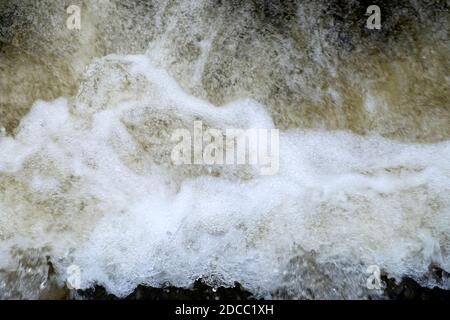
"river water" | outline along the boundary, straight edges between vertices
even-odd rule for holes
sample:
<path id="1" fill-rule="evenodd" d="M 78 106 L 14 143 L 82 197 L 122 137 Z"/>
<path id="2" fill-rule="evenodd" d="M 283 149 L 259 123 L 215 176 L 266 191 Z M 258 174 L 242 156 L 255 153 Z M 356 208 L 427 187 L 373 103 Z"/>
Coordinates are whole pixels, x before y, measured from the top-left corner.
<path id="1" fill-rule="evenodd" d="M 424 286 L 450 289 L 450 200 L 449 9 L 446 1 L 381 1 L 381 30 L 366 29 L 368 3 L 361 1 L 187 1 L 107 1 L 0 1 L 0 16 L 0 298 L 41 298 L 75 275 L 77 288 L 86 289 L 97 284 L 118 297 L 129 295 L 138 285 L 188 287 L 200 278 L 211 286 L 232 286 L 236 281 L 257 297 L 320 298 L 337 299 L 383 297 L 383 288 L 366 286 L 374 268 L 391 278 L 410 277 Z M 195 120 L 213 128 L 262 128 L 279 130 L 279 170 L 274 175 L 261 175 L 251 166 L 173 165 L 171 133 L 180 128 L 191 129 Z M 68 29 L 66 8 L 73 3 L 80 7 L 81 29 Z M 438 278 L 433 270 L 444 270 Z"/>

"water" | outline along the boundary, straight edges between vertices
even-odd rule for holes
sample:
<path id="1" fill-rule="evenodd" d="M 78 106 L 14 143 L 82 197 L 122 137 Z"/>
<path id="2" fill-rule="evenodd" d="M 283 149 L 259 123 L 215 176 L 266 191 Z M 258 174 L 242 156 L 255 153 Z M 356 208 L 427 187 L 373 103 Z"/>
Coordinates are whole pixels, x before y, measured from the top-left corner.
<path id="1" fill-rule="evenodd" d="M 67 268 L 75 265 L 80 271 L 79 287 L 85 289 L 96 284 L 104 286 L 109 293 L 126 297 L 137 285 L 189 287 L 199 277 L 212 286 L 240 284 L 258 297 L 277 297 L 280 292 L 291 298 L 358 298 L 381 297 L 384 291 L 367 289 L 367 268 L 373 265 L 392 278 L 411 277 L 423 285 L 450 289 L 447 277 L 436 279 L 430 271 L 434 267 L 450 272 L 450 142 L 448 6 L 442 2 L 401 1 L 396 4 L 380 2 L 383 14 L 382 30 L 366 30 L 365 3 L 256 1 L 242 3 L 213 1 L 91 1 L 83 3 L 81 30 L 68 30 L 65 26 L 67 2 L 38 1 L 1 1 L 1 51 L 0 124 L 6 128 L 0 139 L 0 297 L 5 298 L 42 298 L 51 286 L 63 286 L 70 275 Z M 280 128 L 280 169 L 275 176 L 260 176 L 252 166 L 174 166 L 169 155 L 175 143 L 169 139 L 175 128 L 191 128 L 196 119 L 213 128 Z"/>

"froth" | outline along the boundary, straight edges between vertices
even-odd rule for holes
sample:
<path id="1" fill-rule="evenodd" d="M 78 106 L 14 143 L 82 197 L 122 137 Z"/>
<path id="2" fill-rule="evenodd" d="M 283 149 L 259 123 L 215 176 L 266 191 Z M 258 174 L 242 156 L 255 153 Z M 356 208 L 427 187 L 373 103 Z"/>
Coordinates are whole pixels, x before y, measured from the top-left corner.
<path id="1" fill-rule="evenodd" d="M 258 176 L 251 167 L 216 167 L 213 172 L 208 166 L 174 166 L 170 160 L 170 133 L 177 128 L 190 128 L 194 120 L 201 119 L 208 127 L 273 128 L 273 123 L 264 106 L 251 99 L 242 99 L 220 107 L 187 94 L 164 69 L 154 67 L 145 55 L 125 56 L 114 55 L 93 61 L 87 70 L 77 97 L 69 100 L 61 98 L 51 102 L 38 101 L 21 124 L 16 136 L 0 137 L 0 171 L 1 269 L 11 272 L 16 268 L 13 247 L 46 249 L 61 284 L 67 279 L 66 268 L 73 263 L 80 267 L 82 289 L 97 284 L 105 286 L 109 292 L 121 296 L 128 294 L 139 284 L 188 286 L 199 277 L 213 285 L 232 285 L 236 280 L 258 296 L 275 296 L 281 290 L 293 297 L 338 298 L 359 298 L 380 292 L 372 292 L 365 287 L 367 265 L 376 265 L 393 277 L 411 276 L 427 285 L 435 284 L 426 276 L 431 265 L 450 271 L 450 191 L 450 143 L 424 144 L 404 144 L 373 136 L 362 137 L 346 132 L 287 130 L 280 135 L 280 170 L 276 176 Z M 11 294 L 3 287 L 0 296 Z M 449 284 L 441 281 L 440 286 L 449 288 Z"/>

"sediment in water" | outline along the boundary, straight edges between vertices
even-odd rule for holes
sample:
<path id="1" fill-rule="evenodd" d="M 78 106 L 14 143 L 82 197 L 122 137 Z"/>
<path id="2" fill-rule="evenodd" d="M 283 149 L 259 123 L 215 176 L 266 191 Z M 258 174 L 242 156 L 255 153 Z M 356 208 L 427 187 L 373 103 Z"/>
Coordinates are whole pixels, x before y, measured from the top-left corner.
<path id="1" fill-rule="evenodd" d="M 0 125 L 6 129 L 0 136 L 0 297 L 38 298 L 50 271 L 47 259 L 52 262 L 58 288 L 67 278 L 66 269 L 73 264 L 81 268 L 83 289 L 97 284 L 116 296 L 127 297 L 139 285 L 157 288 L 169 283 L 178 288 L 187 288 L 200 277 L 209 285 L 229 286 L 237 282 L 259 298 L 284 290 L 285 296 L 303 298 L 366 298 L 371 295 L 364 288 L 367 266 L 375 264 L 396 280 L 409 277 L 424 286 L 449 288 L 448 277 L 434 278 L 430 265 L 450 271 L 449 213 L 450 112 L 447 71 L 449 67 L 448 6 L 446 1 L 379 1 L 384 24 L 380 32 L 364 28 L 366 1 L 244 1 L 118 1 L 80 1 L 83 20 L 80 32 L 64 28 L 69 1 L 4 1 L 0 2 Z M 251 168 L 174 167 L 168 159 L 170 131 L 180 127 L 190 128 L 193 120 L 201 118 L 207 126 L 222 128 L 234 126 L 280 128 L 283 158 L 278 177 L 259 178 Z"/>

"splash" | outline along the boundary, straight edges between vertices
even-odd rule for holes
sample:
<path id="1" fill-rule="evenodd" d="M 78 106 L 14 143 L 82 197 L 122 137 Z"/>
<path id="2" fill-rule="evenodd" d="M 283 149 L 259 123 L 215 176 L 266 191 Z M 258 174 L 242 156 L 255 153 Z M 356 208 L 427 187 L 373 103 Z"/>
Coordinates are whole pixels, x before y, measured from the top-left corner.
<path id="1" fill-rule="evenodd" d="M 329 10 L 339 17 L 344 12 L 331 6 L 332 2 L 279 5 L 250 2 L 240 5 L 213 6 L 209 1 L 156 2 L 151 5 L 135 2 L 103 1 L 81 9 L 87 12 L 80 33 L 64 37 L 67 30 L 45 29 L 52 48 L 62 55 L 53 62 L 37 34 L 14 48 L 4 44 L 3 61 L 15 62 L 22 48 L 33 57 L 31 70 L 20 64 L 16 76 L 9 65 L 3 68 L 7 86 L 1 88 L 1 110 L 16 119 L 0 118 L 7 129 L 0 134 L 0 298 L 42 298 L 54 281 L 61 288 L 71 276 L 66 270 L 79 269 L 78 287 L 85 289 L 97 284 L 123 298 L 139 285 L 188 287 L 199 278 L 212 286 L 232 286 L 236 281 L 257 297 L 322 298 L 355 298 L 382 297 L 382 290 L 367 288 L 368 268 L 376 265 L 383 273 L 398 280 L 407 275 L 424 286 L 450 288 L 448 278 L 435 279 L 430 271 L 434 267 L 450 272 L 450 149 L 445 69 L 448 35 L 438 27 L 445 14 L 409 5 L 388 18 L 382 34 L 351 33 L 347 24 L 323 14 Z M 192 130 L 195 121 L 201 121 L 206 128 L 280 129 L 279 170 L 275 175 L 261 176 L 254 165 L 175 165 L 170 158 L 175 143 L 170 137 L 176 129 Z M 421 13 L 421 28 L 407 20 L 403 30 L 397 22 L 407 10 Z M 16 105 L 26 108 L 29 101 L 33 101 L 31 109 L 12 115 Z M 125 33 L 131 20 L 142 33 Z M 118 20 L 122 27 L 99 38 L 100 31 L 111 30 Z M 48 65 L 42 82 L 35 81 L 43 65 Z M 103 12 L 96 26 L 93 11 Z M 43 0 L 39 13 L 52 6 Z M 349 15 L 359 12 L 349 4 Z M 69 49 L 74 43 L 79 46 L 75 53 Z M 419 55 L 428 58 L 425 66 Z M 143 19 L 141 11 L 153 19 Z M 41 20 L 31 22 L 40 27 Z"/>
<path id="2" fill-rule="evenodd" d="M 280 135 L 280 172 L 270 177 L 255 175 L 250 168 L 216 167 L 213 172 L 208 166 L 174 166 L 170 159 L 172 129 L 189 126 L 196 118 L 211 125 L 252 127 L 272 124 L 263 106 L 251 100 L 237 101 L 227 106 L 217 107 L 185 93 L 164 70 L 153 66 L 147 56 L 109 56 L 95 61 L 88 69 L 79 93 L 73 103 L 61 98 L 51 102 L 38 101 L 22 121 L 16 137 L 1 137 L 0 177 L 2 216 L 2 269 L 15 268 L 11 247 L 47 247 L 61 282 L 65 280 L 65 269 L 73 263 L 81 268 L 81 288 L 100 283 L 112 294 L 123 296 L 131 292 L 138 284 L 187 286 L 200 277 L 210 280 L 212 284 L 231 285 L 237 280 L 256 295 L 268 297 L 281 286 L 298 285 L 297 291 L 312 280 L 316 297 L 326 293 L 325 286 L 336 286 L 341 297 L 365 295 L 365 267 L 377 264 L 392 276 L 408 276 L 419 278 L 427 273 L 430 264 L 449 270 L 449 169 L 450 144 L 446 142 L 426 145 L 399 143 L 375 136 L 363 137 L 346 132 L 287 130 Z M 315 252 L 316 273 L 300 284 L 283 280 L 293 258 L 298 256 L 301 262 L 294 269 L 302 270 L 303 256 Z M 329 275 L 329 284 L 314 283 L 326 274 L 331 263 L 340 271 Z"/>

